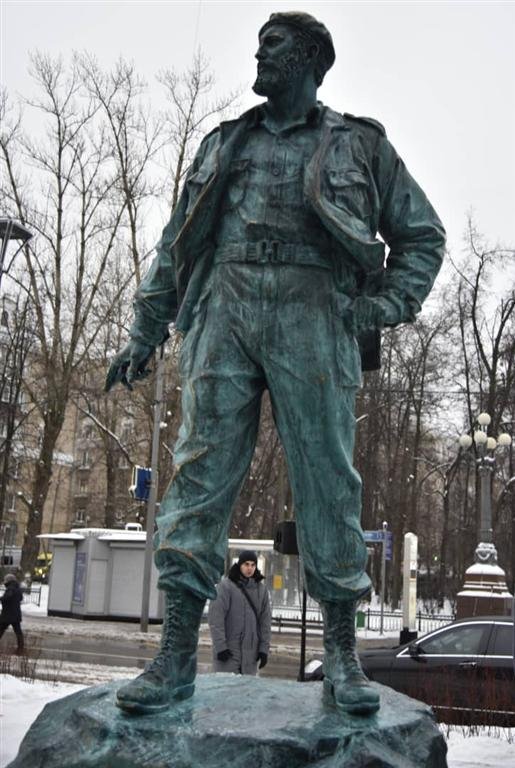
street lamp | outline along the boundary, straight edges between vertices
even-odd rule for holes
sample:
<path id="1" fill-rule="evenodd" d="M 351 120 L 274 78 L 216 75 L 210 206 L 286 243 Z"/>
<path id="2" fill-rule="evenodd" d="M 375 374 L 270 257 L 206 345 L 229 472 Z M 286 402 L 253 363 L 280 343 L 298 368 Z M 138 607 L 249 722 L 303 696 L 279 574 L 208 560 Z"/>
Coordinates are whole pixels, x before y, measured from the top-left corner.
<path id="1" fill-rule="evenodd" d="M 495 467 L 495 453 L 497 449 L 511 446 L 511 435 L 502 432 L 496 439 L 488 434 L 488 428 L 492 420 L 488 413 L 479 413 L 472 436 L 466 433 L 460 436 L 459 443 L 464 451 L 475 444 L 478 457 L 477 462 L 480 479 L 480 526 L 479 541 L 475 549 L 474 564 L 466 570 L 464 589 L 457 596 L 457 618 L 486 614 L 504 615 L 510 613 L 512 596 L 508 591 L 505 573 L 498 564 L 497 553 L 493 540 L 491 492 L 492 477 Z"/>
<path id="2" fill-rule="evenodd" d="M 32 237 L 32 233 L 23 225 L 11 218 L 0 218 L 0 283 L 4 272 L 8 271 L 15 257 L 19 251 Z M 11 258 L 11 260 L 6 269 L 4 269 L 4 263 L 8 245 L 11 240 L 15 240 L 19 242 L 19 246 Z"/>

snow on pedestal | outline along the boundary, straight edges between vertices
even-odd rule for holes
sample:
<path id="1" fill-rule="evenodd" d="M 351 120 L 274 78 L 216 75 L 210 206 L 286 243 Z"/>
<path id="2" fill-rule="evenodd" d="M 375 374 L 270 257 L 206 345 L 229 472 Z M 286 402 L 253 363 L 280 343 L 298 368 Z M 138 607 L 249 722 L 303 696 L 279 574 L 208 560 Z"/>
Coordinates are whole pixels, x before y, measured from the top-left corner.
<path id="1" fill-rule="evenodd" d="M 504 570 L 498 564 L 476 562 L 466 570 L 464 587 L 457 595 L 457 619 L 483 615 L 511 615 L 512 596 L 508 589 Z"/>

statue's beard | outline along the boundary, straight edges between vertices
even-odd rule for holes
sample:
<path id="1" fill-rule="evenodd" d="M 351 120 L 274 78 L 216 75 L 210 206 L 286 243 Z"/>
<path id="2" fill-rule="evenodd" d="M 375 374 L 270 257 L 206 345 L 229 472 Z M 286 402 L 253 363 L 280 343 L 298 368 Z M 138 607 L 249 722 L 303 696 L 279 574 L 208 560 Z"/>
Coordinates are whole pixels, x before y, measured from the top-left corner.
<path id="1" fill-rule="evenodd" d="M 263 65 L 263 71 L 259 72 L 252 88 L 256 94 L 269 97 L 281 92 L 287 89 L 298 79 L 299 75 L 303 70 L 306 62 L 304 47 L 299 45 L 281 58 L 278 62 L 271 65 Z"/>

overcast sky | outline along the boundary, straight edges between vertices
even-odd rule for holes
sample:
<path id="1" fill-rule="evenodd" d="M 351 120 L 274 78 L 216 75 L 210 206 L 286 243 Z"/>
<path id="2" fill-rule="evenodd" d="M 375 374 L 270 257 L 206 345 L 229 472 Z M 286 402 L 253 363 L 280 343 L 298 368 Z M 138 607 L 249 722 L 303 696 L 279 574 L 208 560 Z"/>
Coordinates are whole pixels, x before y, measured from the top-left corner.
<path id="1" fill-rule="evenodd" d="M 325 23 L 333 36 L 337 59 L 319 92 L 320 99 L 338 111 L 374 117 L 385 125 L 389 137 L 431 200 L 448 230 L 450 247 L 456 252 L 461 250 L 467 212 L 473 208 L 479 228 L 491 240 L 515 246 L 515 3 L 489 1 L 361 2 L 267 2 L 215 0 L 193 0 L 189 2 L 122 0 L 1 0 L 1 82 L 11 92 L 29 93 L 32 84 L 27 74 L 28 52 L 35 49 L 68 56 L 73 49 L 94 52 L 106 68 L 120 55 L 135 61 L 138 71 L 150 81 L 164 67 L 186 68 L 197 45 L 209 58 L 220 89 L 226 91 L 239 86 L 243 87 L 242 110 L 258 100 L 250 89 L 254 78 L 258 28 L 274 10 L 307 10 Z"/>

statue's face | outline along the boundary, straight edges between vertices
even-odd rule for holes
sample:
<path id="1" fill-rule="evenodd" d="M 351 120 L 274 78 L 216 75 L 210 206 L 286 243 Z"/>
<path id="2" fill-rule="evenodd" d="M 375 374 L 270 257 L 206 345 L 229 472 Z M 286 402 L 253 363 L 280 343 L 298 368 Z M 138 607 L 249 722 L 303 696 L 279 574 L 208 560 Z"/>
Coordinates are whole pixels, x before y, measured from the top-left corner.
<path id="1" fill-rule="evenodd" d="M 295 82 L 304 77 L 309 65 L 306 55 L 306 50 L 295 31 L 287 25 L 277 24 L 267 28 L 260 37 L 258 50 L 256 56 L 258 61 L 257 70 L 257 77 L 252 89 L 259 95 L 272 96 L 289 88 Z"/>

